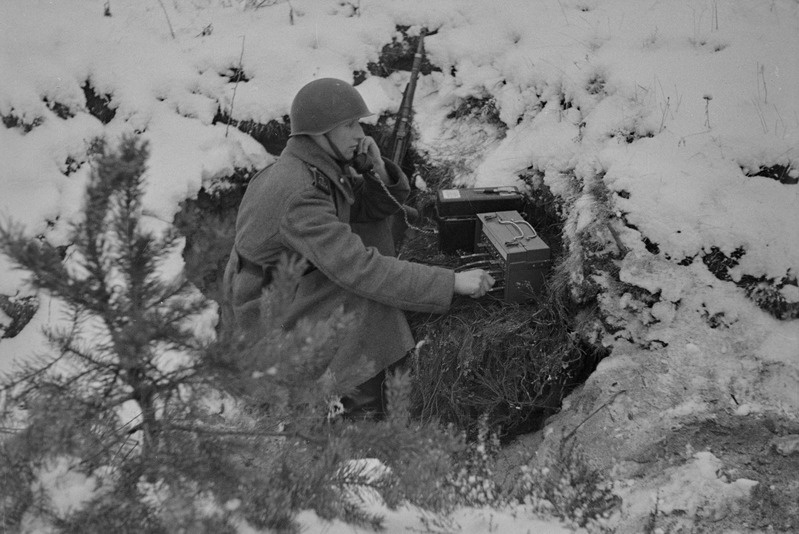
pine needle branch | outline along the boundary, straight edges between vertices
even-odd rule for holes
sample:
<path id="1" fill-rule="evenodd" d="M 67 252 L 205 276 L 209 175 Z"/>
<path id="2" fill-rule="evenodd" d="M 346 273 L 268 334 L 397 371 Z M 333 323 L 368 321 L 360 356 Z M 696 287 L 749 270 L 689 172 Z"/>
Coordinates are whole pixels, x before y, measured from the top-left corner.
<path id="1" fill-rule="evenodd" d="M 169 424 L 167 428 L 192 433 L 206 434 L 222 436 L 239 436 L 262 437 L 291 438 L 299 438 L 310 443 L 321 445 L 328 444 L 328 438 L 312 436 L 298 430 L 282 432 L 257 430 L 249 430 L 225 428 L 216 428 L 187 425 Z"/>

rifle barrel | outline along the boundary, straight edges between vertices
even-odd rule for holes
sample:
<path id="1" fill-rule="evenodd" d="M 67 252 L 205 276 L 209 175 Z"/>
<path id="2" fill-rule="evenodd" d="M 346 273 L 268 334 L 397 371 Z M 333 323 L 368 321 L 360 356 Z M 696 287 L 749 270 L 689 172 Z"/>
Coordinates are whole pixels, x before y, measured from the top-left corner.
<path id="1" fill-rule="evenodd" d="M 393 139 L 392 161 L 399 165 L 404 157 L 409 142 L 410 124 L 412 117 L 412 105 L 416 87 L 417 81 L 424 55 L 424 38 L 427 32 L 426 28 L 421 28 L 419 39 L 412 66 L 411 75 L 409 82 L 405 89 L 396 124 Z"/>

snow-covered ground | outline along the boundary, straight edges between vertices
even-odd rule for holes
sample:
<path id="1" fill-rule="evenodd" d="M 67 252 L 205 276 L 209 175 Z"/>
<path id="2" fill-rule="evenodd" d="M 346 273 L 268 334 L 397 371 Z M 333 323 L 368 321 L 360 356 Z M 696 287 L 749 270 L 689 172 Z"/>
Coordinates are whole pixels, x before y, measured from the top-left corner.
<path id="1" fill-rule="evenodd" d="M 618 328 L 602 339 L 613 351 L 541 435 L 516 447 L 538 447 L 543 458 L 566 436 L 584 445 L 592 461 L 614 478 L 624 502 L 617 523 L 620 531 L 638 532 L 654 510 L 667 517 L 718 519 L 728 513 L 733 502 L 748 495 L 753 482 L 729 469 L 720 451 L 690 443 L 668 463 L 657 449 L 694 426 L 723 419 L 733 430 L 761 420 L 777 421 L 776 438 L 791 438 L 799 414 L 799 319 L 779 320 L 758 308 L 736 283 L 748 277 L 763 279 L 789 307 L 799 302 L 799 184 L 799 3 L 794 0 L 386 0 L 258 2 L 240 0 L 86 1 L 4 0 L 0 5 L 0 218 L 17 221 L 54 244 L 63 244 L 69 223 L 78 212 L 88 174 L 87 151 L 91 137 L 138 131 L 151 145 L 146 206 L 155 227 L 172 220 L 179 202 L 241 167 L 262 167 L 274 157 L 250 137 L 213 119 L 219 108 L 236 120 L 264 123 L 286 116 L 294 92 L 312 78 L 329 76 L 352 80 L 354 71 L 366 71 L 401 25 L 436 32 L 425 40 L 427 58 L 440 70 L 420 78 L 415 101 L 418 147 L 437 163 L 457 165 L 462 185 L 511 185 L 532 169 L 565 204 L 568 238 L 599 230 L 592 223 L 608 214 L 628 254 L 618 262 L 618 281 L 595 281 L 608 289 L 600 296 L 603 312 Z M 444 527 L 467 532 L 557 532 L 561 525 L 537 523 L 522 511 L 465 510 Z M 14 360 L 44 349 L 39 327 L 59 318 L 45 298 L 31 324 L 13 338 L 0 339 L 0 372 L 11 370 Z M 374 112 L 397 111 L 408 75 L 368 78 L 358 87 Z M 467 97 L 492 100 L 505 127 L 453 120 L 447 116 Z M 0 296 L 27 296 L 23 277 L 0 255 Z M 83 87 L 88 82 L 99 96 L 108 95 L 114 116 L 104 123 L 88 113 Z M 404 510 L 386 513 L 391 532 L 437 524 Z M 701 258 L 713 250 L 739 258 L 722 281 L 711 273 Z M 311 531 L 356 532 L 356 528 L 303 518 Z M 777 165 L 783 181 L 754 175 Z M 247 80 L 236 83 L 229 78 L 241 66 Z"/>

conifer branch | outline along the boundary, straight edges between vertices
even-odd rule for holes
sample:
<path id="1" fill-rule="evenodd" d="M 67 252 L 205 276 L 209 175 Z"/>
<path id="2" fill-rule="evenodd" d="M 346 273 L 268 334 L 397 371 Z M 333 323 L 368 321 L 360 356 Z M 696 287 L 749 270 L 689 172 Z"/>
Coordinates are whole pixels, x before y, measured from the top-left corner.
<path id="1" fill-rule="evenodd" d="M 0 392 L 11 391 L 18 387 L 19 385 L 30 382 L 39 376 L 43 375 L 51 368 L 64 358 L 67 354 L 63 353 L 52 359 L 46 364 L 28 369 L 23 369 L 21 373 L 9 379 L 4 379 L 0 385 Z"/>
<path id="2" fill-rule="evenodd" d="M 328 443 L 328 439 L 323 437 L 310 436 L 298 430 L 282 432 L 276 431 L 250 430 L 201 427 L 190 425 L 183 425 L 171 424 L 166 428 L 192 433 L 207 434 L 221 436 L 240 436 L 263 437 L 290 438 L 295 437 L 314 444 L 323 445 Z"/>

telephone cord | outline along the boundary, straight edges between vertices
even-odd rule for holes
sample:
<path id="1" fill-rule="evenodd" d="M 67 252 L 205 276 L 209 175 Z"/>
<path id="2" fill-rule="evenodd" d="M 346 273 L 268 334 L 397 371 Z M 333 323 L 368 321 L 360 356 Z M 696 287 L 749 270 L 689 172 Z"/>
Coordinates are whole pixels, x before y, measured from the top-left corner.
<path id="1" fill-rule="evenodd" d="M 410 223 L 407 212 L 403 204 L 401 203 L 392 195 L 384 181 L 379 178 L 372 170 L 365 171 L 364 175 L 378 182 L 386 194 L 399 209 L 403 216 L 405 225 L 409 228 L 422 233 L 430 235 L 436 235 L 438 234 L 437 230 L 433 229 L 430 230 L 421 228 Z"/>

